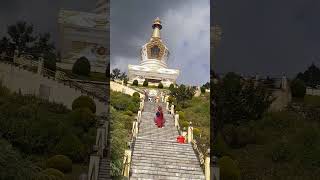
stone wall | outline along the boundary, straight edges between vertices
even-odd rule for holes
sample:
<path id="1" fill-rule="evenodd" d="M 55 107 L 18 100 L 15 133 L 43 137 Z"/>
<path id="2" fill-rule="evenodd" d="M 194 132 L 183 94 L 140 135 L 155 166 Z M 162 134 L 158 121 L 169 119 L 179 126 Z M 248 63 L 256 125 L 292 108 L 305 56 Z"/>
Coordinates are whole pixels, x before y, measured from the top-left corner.
<path id="1" fill-rule="evenodd" d="M 306 94 L 309 95 L 311 95 L 320 96 L 320 89 L 316 89 L 308 88 L 306 90 Z"/>
<path id="2" fill-rule="evenodd" d="M 112 81 L 110 81 L 110 90 L 118 92 L 123 92 L 121 93 L 127 94 L 131 96 L 134 94 L 132 93 L 138 92 L 140 95 L 140 97 L 144 97 L 144 94 L 142 94 L 139 92 L 127 86 L 125 86 L 119 83 Z"/>
<path id="3" fill-rule="evenodd" d="M 0 79 L 4 86 L 8 87 L 11 91 L 18 92 L 20 91 L 23 94 L 32 94 L 48 100 L 52 102 L 62 103 L 71 109 L 73 100 L 82 95 L 86 95 L 85 93 L 81 93 L 80 91 L 58 82 L 52 79 L 47 78 L 35 73 L 17 67 L 10 64 L 0 63 Z M 99 100 L 94 98 L 96 105 L 97 109 L 96 113 L 99 114 L 103 112 L 107 112 L 107 103 L 100 102 Z"/>

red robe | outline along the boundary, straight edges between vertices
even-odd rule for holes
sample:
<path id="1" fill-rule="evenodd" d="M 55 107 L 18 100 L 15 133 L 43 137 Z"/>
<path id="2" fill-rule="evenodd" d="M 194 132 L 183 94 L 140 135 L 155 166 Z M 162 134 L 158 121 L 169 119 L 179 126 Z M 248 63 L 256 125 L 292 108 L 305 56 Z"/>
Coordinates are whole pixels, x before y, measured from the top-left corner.
<path id="1" fill-rule="evenodd" d="M 164 112 L 160 111 L 160 116 L 156 117 L 155 124 L 156 122 L 156 124 L 159 128 L 164 126 L 164 120 L 163 113 Z"/>

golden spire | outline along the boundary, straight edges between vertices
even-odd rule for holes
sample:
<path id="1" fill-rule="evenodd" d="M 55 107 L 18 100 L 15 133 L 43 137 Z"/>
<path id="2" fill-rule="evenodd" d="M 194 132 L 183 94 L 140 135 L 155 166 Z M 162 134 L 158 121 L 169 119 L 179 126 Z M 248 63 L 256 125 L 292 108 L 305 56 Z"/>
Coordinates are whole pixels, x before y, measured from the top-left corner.
<path id="1" fill-rule="evenodd" d="M 154 21 L 152 27 L 153 29 L 152 38 L 160 38 L 160 31 L 162 28 L 161 22 L 159 17 L 157 17 Z"/>

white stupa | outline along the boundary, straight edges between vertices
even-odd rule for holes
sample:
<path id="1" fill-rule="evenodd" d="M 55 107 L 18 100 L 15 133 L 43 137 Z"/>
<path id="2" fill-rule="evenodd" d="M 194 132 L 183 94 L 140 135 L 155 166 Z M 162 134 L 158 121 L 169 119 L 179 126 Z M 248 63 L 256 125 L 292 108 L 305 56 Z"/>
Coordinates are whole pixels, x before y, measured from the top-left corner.
<path id="1" fill-rule="evenodd" d="M 171 84 L 175 84 L 176 80 L 179 75 L 179 70 L 173 69 L 169 69 L 167 66 L 167 62 L 169 58 L 169 50 L 163 42 L 160 36 L 160 31 L 162 28 L 161 22 L 159 18 L 156 18 L 153 23 L 152 27 L 153 31 L 152 35 L 150 39 L 146 44 L 142 46 L 141 53 L 141 58 L 140 65 L 128 65 L 128 72 L 129 82 L 136 80 L 138 80 L 139 84 L 143 84 L 144 81 L 147 80 L 149 84 L 157 85 L 161 82 L 164 86 L 168 87 Z"/>
<path id="2" fill-rule="evenodd" d="M 91 69 L 93 71 L 101 72 L 105 72 L 109 55 L 109 15 L 108 11 L 109 4 L 107 0 L 97 0 L 95 9 L 91 12 L 84 12 L 68 10 L 61 9 L 59 13 L 59 35 L 60 49 L 62 58 L 62 62 L 57 64 L 60 67 L 66 69 L 71 69 L 74 63 L 79 57 L 84 56 L 90 61 Z"/>

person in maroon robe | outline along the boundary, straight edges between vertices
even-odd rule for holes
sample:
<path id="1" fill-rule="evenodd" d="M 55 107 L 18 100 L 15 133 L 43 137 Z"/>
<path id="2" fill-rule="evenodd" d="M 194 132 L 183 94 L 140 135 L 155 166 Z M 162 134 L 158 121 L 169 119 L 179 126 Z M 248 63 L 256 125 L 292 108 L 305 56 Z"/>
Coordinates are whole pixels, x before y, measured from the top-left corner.
<path id="1" fill-rule="evenodd" d="M 162 111 L 162 107 L 160 106 L 159 106 L 157 111 L 156 114 L 155 123 L 158 128 L 160 128 L 164 127 L 165 119 L 164 121 L 164 116 Z"/>

